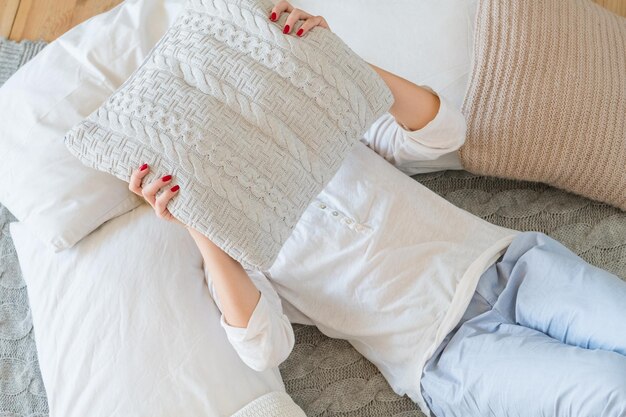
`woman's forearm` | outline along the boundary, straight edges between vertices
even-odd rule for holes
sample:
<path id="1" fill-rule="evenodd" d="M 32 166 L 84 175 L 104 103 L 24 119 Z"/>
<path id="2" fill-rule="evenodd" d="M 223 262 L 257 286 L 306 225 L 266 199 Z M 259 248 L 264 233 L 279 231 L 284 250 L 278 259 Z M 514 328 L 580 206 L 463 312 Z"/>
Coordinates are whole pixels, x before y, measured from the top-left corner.
<path id="1" fill-rule="evenodd" d="M 435 118 L 439 110 L 440 101 L 438 96 L 430 91 L 394 74 L 384 70 L 372 64 L 368 64 L 381 76 L 393 94 L 395 101 L 389 111 L 395 118 L 398 123 L 408 130 L 414 131 L 422 128 Z"/>
<path id="2" fill-rule="evenodd" d="M 231 326 L 244 328 L 248 326 L 249 321 L 260 299 L 260 293 L 242 266 L 217 246 L 205 236 L 188 226 L 187 229 L 195 241 L 202 255 L 207 270 L 211 277 L 225 321 Z"/>

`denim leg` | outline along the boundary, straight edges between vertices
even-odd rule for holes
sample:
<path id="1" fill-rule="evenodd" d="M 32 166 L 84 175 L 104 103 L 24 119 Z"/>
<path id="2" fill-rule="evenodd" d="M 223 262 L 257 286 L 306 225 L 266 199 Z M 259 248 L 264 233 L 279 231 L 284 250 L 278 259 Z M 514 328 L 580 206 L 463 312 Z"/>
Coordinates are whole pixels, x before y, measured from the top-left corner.
<path id="1" fill-rule="evenodd" d="M 424 373 L 421 380 L 424 397 L 434 415 L 438 417 L 505 417 L 509 416 L 558 417 L 622 417 L 626 415 L 626 356 L 610 351 L 585 349 L 565 344 L 538 331 L 507 322 L 493 309 L 465 322 L 455 334 L 438 358 Z"/>
<path id="2" fill-rule="evenodd" d="M 626 332 L 626 284 L 614 275 L 590 265 L 556 241 L 542 233 L 526 232 L 516 238 L 501 258 L 485 272 L 462 322 L 446 339 L 426 365 L 421 381 L 423 395 L 436 417 L 469 416 L 537 416 L 626 417 L 626 357 L 624 351 Z"/>
<path id="3" fill-rule="evenodd" d="M 494 308 L 509 316 L 511 321 L 526 327 L 540 331 L 564 343 L 590 349 L 604 349 L 626 355 L 626 283 L 613 274 L 589 264 L 557 241 L 542 233 L 525 233 L 515 240 L 498 266 L 502 275 L 506 275 L 513 285 L 501 295 Z"/>

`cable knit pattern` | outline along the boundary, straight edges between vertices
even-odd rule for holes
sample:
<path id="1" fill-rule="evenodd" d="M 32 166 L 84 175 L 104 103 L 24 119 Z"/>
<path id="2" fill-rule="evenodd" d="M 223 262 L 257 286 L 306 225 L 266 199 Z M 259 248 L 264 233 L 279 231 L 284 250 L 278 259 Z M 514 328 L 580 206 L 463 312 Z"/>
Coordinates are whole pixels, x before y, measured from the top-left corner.
<path id="1" fill-rule="evenodd" d="M 480 174 L 543 182 L 626 210 L 626 19 L 615 14 L 588 0 L 481 0 L 478 5 L 474 47 L 474 66 L 462 109 L 468 120 L 467 141 L 460 151 L 462 163 L 467 170 Z"/>
<path id="2" fill-rule="evenodd" d="M 302 38 L 282 34 L 287 13 L 276 23 L 267 18 L 273 5 L 269 0 L 188 0 L 185 9 L 135 72 L 103 105 L 66 135 L 65 142 L 69 150 L 85 164 L 128 181 L 133 170 L 144 162 L 151 164 L 151 171 L 144 179 L 145 183 L 170 172 L 182 190 L 167 206 L 175 217 L 206 235 L 231 256 L 249 268 L 267 270 L 307 206 L 336 172 L 347 153 L 374 121 L 390 108 L 394 96 L 375 71 L 329 30 L 317 27 Z"/>
<path id="3" fill-rule="evenodd" d="M 42 416 L 47 415 L 48 410 L 45 390 L 39 369 L 32 321 L 28 301 L 26 284 L 23 280 L 17 257 L 9 231 L 9 223 L 16 220 L 6 208 L 0 205 L 0 388 L 0 415 L 15 416 Z"/>

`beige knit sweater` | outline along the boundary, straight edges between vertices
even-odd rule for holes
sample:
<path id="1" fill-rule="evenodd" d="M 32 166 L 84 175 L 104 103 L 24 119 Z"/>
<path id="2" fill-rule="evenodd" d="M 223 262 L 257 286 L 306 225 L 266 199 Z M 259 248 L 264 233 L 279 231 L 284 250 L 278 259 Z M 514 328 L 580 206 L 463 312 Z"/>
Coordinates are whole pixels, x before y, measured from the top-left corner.
<path id="1" fill-rule="evenodd" d="M 477 13 L 473 72 L 463 106 L 468 122 L 468 137 L 460 152 L 462 163 L 470 172 L 503 177 L 542 182 L 626 209 L 626 20 L 587 0 L 480 0 Z"/>

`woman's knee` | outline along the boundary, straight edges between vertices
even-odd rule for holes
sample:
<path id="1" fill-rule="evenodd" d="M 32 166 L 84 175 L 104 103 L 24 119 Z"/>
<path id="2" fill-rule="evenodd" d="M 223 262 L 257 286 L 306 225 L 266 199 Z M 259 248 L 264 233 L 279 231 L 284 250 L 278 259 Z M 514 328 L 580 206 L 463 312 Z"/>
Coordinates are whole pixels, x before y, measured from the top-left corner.
<path id="1" fill-rule="evenodd" d="M 425 371 L 422 380 L 423 391 L 427 394 L 434 411 L 439 417 L 456 416 L 483 416 L 498 411 L 495 415 L 552 415 L 561 417 L 588 416 L 626 417 L 626 356 L 611 351 L 584 349 L 566 345 L 535 330 L 498 321 L 495 314 L 488 314 L 480 318 L 466 322 L 432 367 Z"/>

